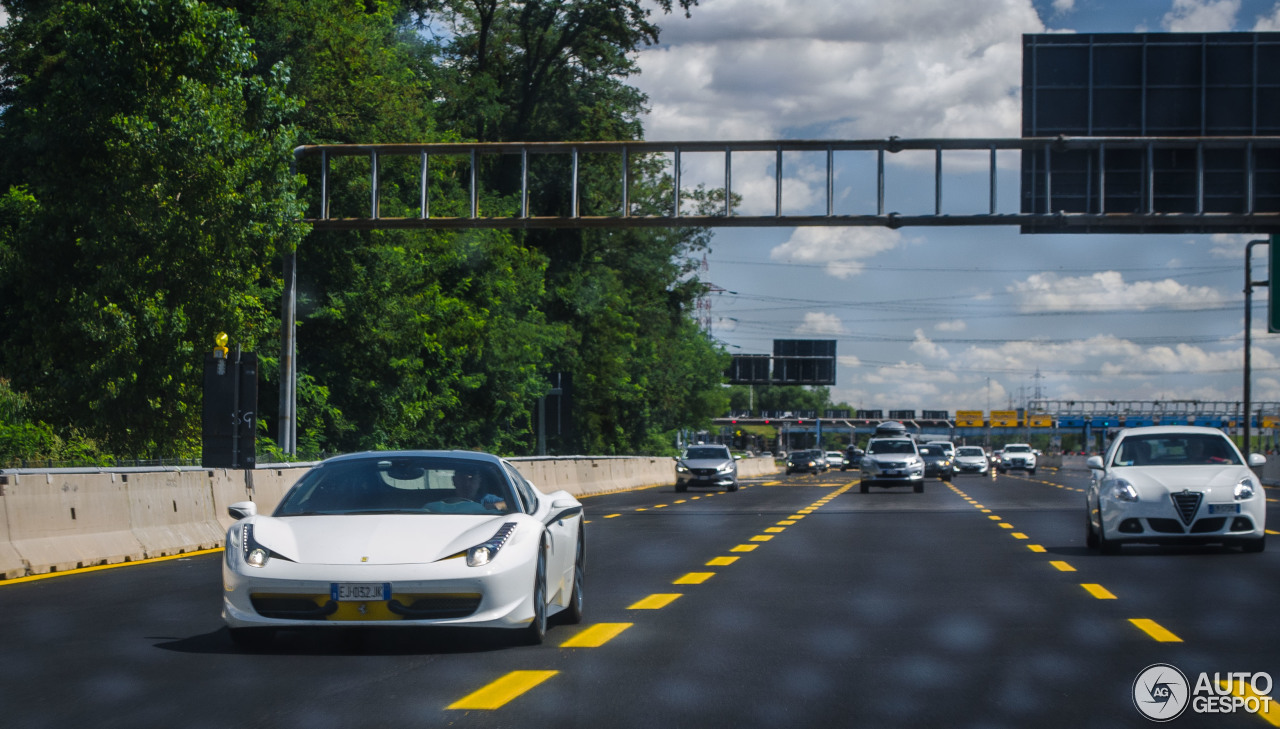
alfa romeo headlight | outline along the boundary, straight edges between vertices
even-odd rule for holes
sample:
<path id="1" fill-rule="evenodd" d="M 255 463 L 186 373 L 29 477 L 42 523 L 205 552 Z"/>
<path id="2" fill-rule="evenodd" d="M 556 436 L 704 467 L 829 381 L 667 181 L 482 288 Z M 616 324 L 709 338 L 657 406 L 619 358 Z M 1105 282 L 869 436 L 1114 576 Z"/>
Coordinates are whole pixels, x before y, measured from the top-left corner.
<path id="1" fill-rule="evenodd" d="M 1251 499 L 1255 493 L 1255 486 L 1250 478 L 1246 477 L 1234 487 L 1234 498 L 1237 500 L 1244 500 Z"/>
<path id="2" fill-rule="evenodd" d="M 1139 501 L 1139 496 L 1136 490 L 1129 482 L 1123 479 L 1116 479 L 1107 490 L 1107 495 L 1111 498 L 1120 501 L 1131 502 L 1135 502 Z"/>

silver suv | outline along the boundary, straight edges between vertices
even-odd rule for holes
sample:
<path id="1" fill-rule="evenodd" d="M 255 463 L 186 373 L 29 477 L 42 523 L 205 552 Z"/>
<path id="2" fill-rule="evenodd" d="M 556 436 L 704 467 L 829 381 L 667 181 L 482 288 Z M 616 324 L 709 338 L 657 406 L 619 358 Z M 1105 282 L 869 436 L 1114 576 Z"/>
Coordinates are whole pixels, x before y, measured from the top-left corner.
<path id="1" fill-rule="evenodd" d="M 904 485 L 911 485 L 916 493 L 923 493 L 925 464 L 913 439 L 896 437 L 878 438 L 873 437 L 869 442 L 860 464 L 860 493 L 867 493 L 870 486 L 885 487 Z"/>

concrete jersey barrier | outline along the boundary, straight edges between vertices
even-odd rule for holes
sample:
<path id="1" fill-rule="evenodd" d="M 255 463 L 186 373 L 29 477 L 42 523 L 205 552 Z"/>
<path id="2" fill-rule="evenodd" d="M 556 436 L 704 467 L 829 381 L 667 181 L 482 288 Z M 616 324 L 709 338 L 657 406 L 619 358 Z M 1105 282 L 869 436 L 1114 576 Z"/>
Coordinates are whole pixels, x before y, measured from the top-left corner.
<path id="1" fill-rule="evenodd" d="M 161 469 L 29 469 L 0 471 L 0 579 L 173 555 L 222 546 L 226 529 L 234 522 L 226 512 L 229 504 L 252 499 L 263 513 L 272 511 L 295 481 L 315 463 L 261 465 L 251 471 L 192 467 Z M 509 458 L 518 471 L 544 492 L 563 490 L 581 496 L 675 483 L 674 459 L 657 457 L 585 457 Z M 773 459 L 745 459 L 739 462 L 739 476 L 745 478 L 778 472 Z"/>

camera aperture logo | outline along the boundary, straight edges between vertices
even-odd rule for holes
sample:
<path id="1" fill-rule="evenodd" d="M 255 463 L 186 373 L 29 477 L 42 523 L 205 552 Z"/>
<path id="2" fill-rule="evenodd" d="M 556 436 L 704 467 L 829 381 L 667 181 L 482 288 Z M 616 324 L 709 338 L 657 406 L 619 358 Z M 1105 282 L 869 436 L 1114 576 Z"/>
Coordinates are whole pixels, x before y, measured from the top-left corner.
<path id="1" fill-rule="evenodd" d="M 1184 674 L 1174 666 L 1167 664 L 1154 664 L 1141 671 L 1134 682 L 1132 689 L 1133 701 L 1139 712 L 1149 719 L 1160 722 L 1169 721 L 1181 715 L 1187 707 L 1189 684 Z"/>
<path id="2" fill-rule="evenodd" d="M 1272 698 L 1268 695 L 1273 688 L 1271 676 L 1266 673 L 1233 672 L 1224 674 L 1214 673 L 1211 680 L 1209 673 L 1200 673 L 1194 687 L 1179 669 L 1169 664 L 1152 664 L 1139 673 L 1132 686 L 1132 697 L 1136 708 L 1148 719 L 1158 722 L 1166 722 L 1177 718 L 1189 708 L 1198 714 L 1232 713 L 1239 711 L 1254 713 L 1271 711 Z"/>

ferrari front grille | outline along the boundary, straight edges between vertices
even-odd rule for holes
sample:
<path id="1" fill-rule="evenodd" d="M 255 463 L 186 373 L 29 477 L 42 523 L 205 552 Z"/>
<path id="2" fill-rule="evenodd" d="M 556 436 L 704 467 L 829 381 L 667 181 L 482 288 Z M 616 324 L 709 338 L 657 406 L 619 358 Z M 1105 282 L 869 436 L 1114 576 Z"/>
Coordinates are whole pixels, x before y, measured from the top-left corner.
<path id="1" fill-rule="evenodd" d="M 1171 494 L 1171 498 L 1174 504 L 1176 510 L 1184 525 L 1190 525 L 1198 512 L 1203 496 L 1201 493 L 1185 490 L 1181 492 Z"/>

